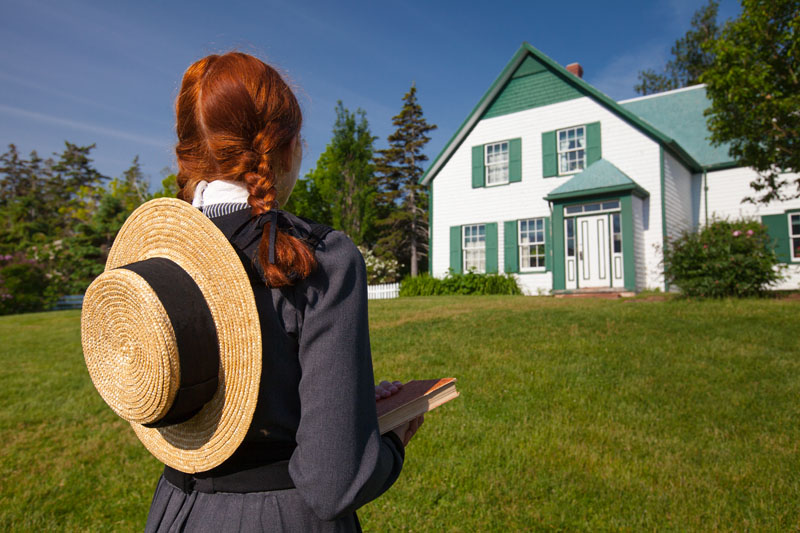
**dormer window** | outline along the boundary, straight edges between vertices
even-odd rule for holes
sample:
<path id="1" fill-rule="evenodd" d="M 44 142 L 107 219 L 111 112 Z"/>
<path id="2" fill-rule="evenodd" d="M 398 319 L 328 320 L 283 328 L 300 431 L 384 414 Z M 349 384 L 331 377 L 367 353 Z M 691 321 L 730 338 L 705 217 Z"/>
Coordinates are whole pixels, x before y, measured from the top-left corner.
<path id="1" fill-rule="evenodd" d="M 583 170 L 586 165 L 586 135 L 584 126 L 575 127 L 557 131 L 557 146 L 559 166 L 559 174 L 568 174 L 577 172 Z"/>
<path id="2" fill-rule="evenodd" d="M 486 177 L 486 186 L 508 183 L 509 179 L 509 144 L 507 140 L 499 143 L 489 144 L 485 145 Z"/>

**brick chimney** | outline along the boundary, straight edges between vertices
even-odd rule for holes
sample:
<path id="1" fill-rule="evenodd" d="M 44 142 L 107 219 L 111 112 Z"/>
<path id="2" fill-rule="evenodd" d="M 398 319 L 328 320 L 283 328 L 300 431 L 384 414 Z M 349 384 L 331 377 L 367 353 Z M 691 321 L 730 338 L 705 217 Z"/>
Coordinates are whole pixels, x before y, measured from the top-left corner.
<path id="1" fill-rule="evenodd" d="M 583 74 L 583 70 L 580 64 L 576 62 L 577 63 L 572 63 L 566 66 L 566 69 L 571 73 L 579 78 L 582 78 Z"/>

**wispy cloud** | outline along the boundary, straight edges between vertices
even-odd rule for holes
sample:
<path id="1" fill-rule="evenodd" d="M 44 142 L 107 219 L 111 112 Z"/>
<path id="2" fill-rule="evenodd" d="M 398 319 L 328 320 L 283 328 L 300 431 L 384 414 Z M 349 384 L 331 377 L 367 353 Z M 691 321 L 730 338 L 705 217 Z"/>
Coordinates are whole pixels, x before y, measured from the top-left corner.
<path id="1" fill-rule="evenodd" d="M 11 106 L 0 104 L 0 113 L 37 121 L 52 125 L 56 125 L 97 134 L 109 136 L 137 143 L 143 145 L 161 148 L 170 144 L 170 141 L 155 139 L 149 136 L 137 135 L 124 131 L 54 116 Z"/>
<path id="2" fill-rule="evenodd" d="M 662 45 L 649 45 L 634 51 L 620 55 L 612 59 L 602 70 L 587 81 L 614 99 L 618 100 L 635 96 L 634 86 L 638 83 L 638 73 L 649 68 L 660 71 L 666 63 L 669 48 Z"/>
<path id="3" fill-rule="evenodd" d="M 148 116 L 125 109 L 109 105 L 99 101 L 70 93 L 46 84 L 1 72 L 0 73 L 0 80 L 7 81 L 27 88 L 32 89 L 85 105 L 127 116 L 145 120 L 149 122 L 163 126 L 169 126 L 169 123 L 162 120 L 155 120 Z"/>

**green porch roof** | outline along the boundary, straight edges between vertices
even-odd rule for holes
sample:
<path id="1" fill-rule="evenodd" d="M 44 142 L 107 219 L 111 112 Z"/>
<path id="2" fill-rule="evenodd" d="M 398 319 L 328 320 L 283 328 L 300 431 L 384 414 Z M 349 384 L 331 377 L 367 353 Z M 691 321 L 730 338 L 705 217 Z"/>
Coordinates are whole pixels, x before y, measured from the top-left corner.
<path id="1" fill-rule="evenodd" d="M 685 89 L 649 96 L 620 103 L 622 107 L 632 112 L 678 142 L 694 159 L 704 167 L 736 166 L 728 152 L 729 145 L 714 147 L 708 139 L 710 135 L 703 112 L 711 105 L 706 93 L 705 86 L 701 85 Z"/>
<path id="2" fill-rule="evenodd" d="M 646 197 L 650 194 L 613 164 L 603 158 L 588 166 L 583 172 L 576 175 L 550 192 L 544 199 L 551 201 L 583 197 L 612 192 L 630 191 L 640 197 Z"/>

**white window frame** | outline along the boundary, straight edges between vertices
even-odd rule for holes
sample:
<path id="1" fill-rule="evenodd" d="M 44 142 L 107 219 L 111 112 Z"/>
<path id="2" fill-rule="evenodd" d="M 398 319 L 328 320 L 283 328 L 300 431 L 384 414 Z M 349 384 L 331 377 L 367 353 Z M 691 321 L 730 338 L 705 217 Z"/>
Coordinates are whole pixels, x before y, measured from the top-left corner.
<path id="1" fill-rule="evenodd" d="M 486 224 L 470 224 L 462 226 L 462 272 L 469 272 L 470 268 L 474 267 L 474 272 L 479 273 L 486 273 Z M 470 255 L 474 256 L 478 256 L 477 265 L 473 264 L 474 259 L 469 257 Z M 483 240 L 481 241 L 480 227 L 483 227 Z M 470 240 L 466 240 L 469 232 Z M 482 252 L 482 258 L 478 252 Z M 471 254 L 468 252 L 476 252 Z"/>
<path id="2" fill-rule="evenodd" d="M 556 133 L 557 162 L 559 175 L 565 175 L 574 174 L 583 171 L 586 167 L 586 152 L 587 146 L 586 129 L 586 125 L 581 125 L 557 130 Z M 562 149 L 560 137 L 562 132 L 568 136 L 568 132 L 574 130 L 576 134 L 575 138 L 578 139 L 577 131 L 581 129 L 583 142 L 582 146 L 578 146 L 571 148 Z M 562 154 L 578 153 L 582 152 L 582 156 L 575 158 L 579 163 L 578 167 L 573 170 L 564 170 L 562 167 Z"/>
<path id="3" fill-rule="evenodd" d="M 788 225 L 790 256 L 793 262 L 800 262 L 800 256 L 795 255 L 794 239 L 800 239 L 800 233 L 793 233 L 793 229 L 792 218 L 796 217 L 800 220 L 800 213 L 788 213 Z"/>
<path id="4" fill-rule="evenodd" d="M 546 269 L 546 253 L 545 218 L 538 218 L 525 219 L 517 221 L 517 235 L 519 268 L 521 272 L 544 272 Z M 532 222 L 537 225 L 541 222 L 541 230 L 537 226 L 534 230 L 527 229 L 526 233 L 535 235 L 541 231 L 541 240 L 535 240 L 523 242 L 523 223 L 528 224 Z M 541 257 L 542 266 L 534 267 L 529 266 L 528 260 L 532 255 L 536 257 Z M 542 254 L 530 254 L 530 248 L 534 246 L 541 246 Z M 529 253 L 524 254 L 523 250 L 527 248 Z"/>
<path id="5" fill-rule="evenodd" d="M 484 145 L 485 177 L 485 184 L 487 187 L 506 184 L 509 183 L 510 144 L 508 140 Z M 493 173 L 494 170 L 494 175 L 500 178 L 490 182 L 490 177 Z M 497 154 L 490 154 L 490 148 L 493 153 L 495 148 L 499 149 Z M 490 163 L 490 155 L 498 157 L 493 157 Z"/>

